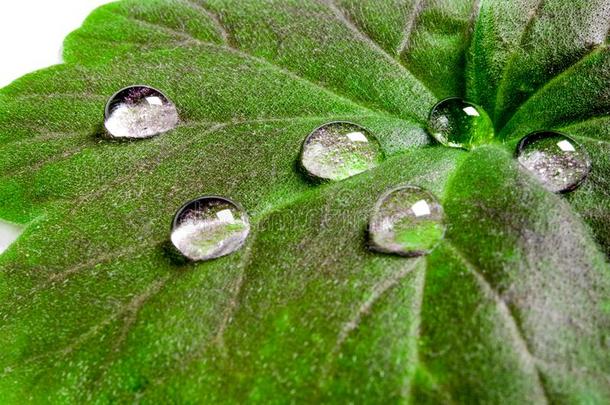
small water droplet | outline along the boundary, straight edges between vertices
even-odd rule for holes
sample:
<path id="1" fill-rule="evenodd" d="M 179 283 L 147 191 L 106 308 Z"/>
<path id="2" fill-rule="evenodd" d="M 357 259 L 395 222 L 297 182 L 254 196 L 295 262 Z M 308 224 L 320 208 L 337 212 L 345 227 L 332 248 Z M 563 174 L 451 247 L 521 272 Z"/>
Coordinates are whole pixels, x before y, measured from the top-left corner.
<path id="1" fill-rule="evenodd" d="M 368 130 L 358 125 L 346 122 L 333 122 L 322 126 L 313 131 L 304 142 L 301 157 L 301 164 L 308 174 L 315 178 L 323 180 L 342 180 L 366 171 L 379 165 L 384 160 L 384 154 L 378 141 Z"/>
<path id="2" fill-rule="evenodd" d="M 443 238 L 446 230 L 443 208 L 436 198 L 429 192 L 421 188 L 413 186 L 403 186 L 384 194 L 377 203 L 369 224 L 369 235 L 371 248 L 382 253 L 389 253 L 412 257 L 425 255 L 431 252 Z"/>
<path id="3" fill-rule="evenodd" d="M 240 249 L 246 241 L 250 231 L 249 219 L 245 211 L 235 203 L 225 198 L 212 196 L 198 199 L 188 203 L 180 209 L 174 218 L 171 235 L 171 240 L 173 244 L 184 256 L 193 261 L 204 261 L 228 255 Z"/>
<path id="4" fill-rule="evenodd" d="M 430 133 L 437 141 L 446 146 L 458 148 L 469 149 L 491 142 L 494 137 L 494 129 L 493 124 L 489 116 L 481 107 L 460 98 L 450 98 L 442 101 L 434 106 L 429 116 L 428 129 Z"/>
<path id="5" fill-rule="evenodd" d="M 554 131 L 543 131 L 533 133 L 523 138 L 517 146 L 517 156 L 519 163 L 543 183 L 546 188 L 553 192 L 562 193 L 575 190 L 587 177 L 591 169 L 591 161 L 586 149 L 572 139 L 565 135 Z"/>
<path id="6" fill-rule="evenodd" d="M 179 119 L 178 112 L 174 104 L 161 92 L 148 86 L 132 86 L 121 90 L 111 97 L 107 104 L 105 112 L 105 127 L 109 136 L 113 138 L 139 139 L 150 138 L 169 131 L 177 126 Z"/>

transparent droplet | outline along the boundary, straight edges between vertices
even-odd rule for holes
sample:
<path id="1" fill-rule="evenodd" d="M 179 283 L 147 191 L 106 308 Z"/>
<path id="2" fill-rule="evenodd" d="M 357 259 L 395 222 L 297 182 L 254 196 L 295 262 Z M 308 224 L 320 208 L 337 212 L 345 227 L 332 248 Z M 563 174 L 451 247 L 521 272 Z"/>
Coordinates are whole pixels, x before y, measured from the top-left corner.
<path id="1" fill-rule="evenodd" d="M 177 126 L 179 119 L 178 111 L 173 103 L 163 94 L 158 90 L 145 86 L 133 86 L 121 90 L 111 97 L 106 107 L 105 114 L 105 128 L 109 136 L 113 138 L 134 139 L 141 139 L 153 137 L 171 130 Z"/>
<path id="2" fill-rule="evenodd" d="M 362 127 L 348 122 L 333 122 L 320 127 L 313 131 L 305 141 L 302 149 L 301 164 L 308 174 L 315 178 L 323 180 L 342 180 L 358 174 L 378 166 L 384 160 L 384 154 L 378 141 L 369 131 Z"/>
<path id="3" fill-rule="evenodd" d="M 246 241 L 250 231 L 249 219 L 245 211 L 232 201 L 221 197 L 203 197 L 187 204 L 180 209 L 174 218 L 171 235 L 171 240 L 173 244 L 184 256 L 193 261 L 204 261 L 228 255 L 240 249 Z"/>
<path id="4" fill-rule="evenodd" d="M 553 192 L 562 193 L 575 190 L 587 177 L 591 169 L 591 161 L 586 149 L 572 139 L 565 135 L 554 131 L 544 131 L 533 133 L 523 138 L 517 146 L 517 156 L 519 163 L 543 183 L 546 188 Z"/>
<path id="5" fill-rule="evenodd" d="M 428 129 L 430 133 L 437 141 L 446 146 L 458 148 L 469 149 L 485 144 L 490 143 L 494 137 L 494 129 L 493 124 L 489 116 L 481 107 L 460 98 L 450 98 L 440 102 L 434 106 L 429 116 Z"/>
<path id="6" fill-rule="evenodd" d="M 23 233 L 24 229 L 22 226 L 17 225 L 0 220 L 0 254 L 7 250 L 19 237 Z"/>
<path id="7" fill-rule="evenodd" d="M 442 206 L 431 193 L 421 188 L 413 186 L 405 186 L 393 190 L 383 195 L 377 203 L 369 224 L 369 236 L 371 248 L 379 252 L 396 254 L 409 257 L 426 255 L 432 251 L 444 237 L 446 228 L 444 221 L 444 214 Z"/>

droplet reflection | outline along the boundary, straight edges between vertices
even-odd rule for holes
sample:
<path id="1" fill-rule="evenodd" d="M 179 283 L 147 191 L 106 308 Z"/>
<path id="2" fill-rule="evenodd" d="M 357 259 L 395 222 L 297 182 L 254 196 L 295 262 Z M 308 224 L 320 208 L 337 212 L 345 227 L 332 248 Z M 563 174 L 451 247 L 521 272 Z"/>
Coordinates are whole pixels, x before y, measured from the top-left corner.
<path id="1" fill-rule="evenodd" d="M 179 118 L 175 105 L 163 94 L 158 90 L 145 86 L 132 86 L 119 91 L 110 99 L 106 107 L 105 116 L 105 128 L 109 136 L 113 138 L 134 139 L 142 139 L 156 136 L 171 130 L 177 126 Z"/>
<path id="2" fill-rule="evenodd" d="M 460 98 L 450 98 L 440 102 L 434 106 L 430 114 L 428 125 L 428 129 L 430 133 L 437 141 L 446 146 L 458 148 L 469 149 L 491 142 L 494 136 L 494 128 L 491 119 L 481 107 Z"/>
<path id="3" fill-rule="evenodd" d="M 250 231 L 249 218 L 243 209 L 230 200 L 220 197 L 204 197 L 187 204 L 180 209 L 174 218 L 171 235 L 171 240 L 173 244 L 184 256 L 193 261 L 204 261 L 228 255 L 240 249 L 246 241 Z"/>
<path id="4" fill-rule="evenodd" d="M 301 156 L 301 164 L 310 176 L 323 180 L 342 180 L 371 169 L 379 165 L 383 160 L 384 156 L 380 145 L 376 138 L 366 129 L 354 124 L 345 122 L 333 122 L 325 125 L 313 131 L 304 143 Z"/>
<path id="5" fill-rule="evenodd" d="M 430 253 L 444 237 L 445 232 L 444 213 L 441 205 L 433 195 L 422 188 L 411 186 L 404 186 L 391 191 L 383 195 L 377 203 L 369 224 L 369 231 L 370 245 L 372 249 L 384 253 L 389 253 L 407 256 L 421 256 Z"/>
<path id="6" fill-rule="evenodd" d="M 562 193 L 575 190 L 587 177 L 591 169 L 591 160 L 586 150 L 574 140 L 563 134 L 551 131 L 543 131 L 531 134 L 522 139 L 517 148 L 517 157 L 520 164 L 541 181 L 546 188 L 553 192 Z"/>

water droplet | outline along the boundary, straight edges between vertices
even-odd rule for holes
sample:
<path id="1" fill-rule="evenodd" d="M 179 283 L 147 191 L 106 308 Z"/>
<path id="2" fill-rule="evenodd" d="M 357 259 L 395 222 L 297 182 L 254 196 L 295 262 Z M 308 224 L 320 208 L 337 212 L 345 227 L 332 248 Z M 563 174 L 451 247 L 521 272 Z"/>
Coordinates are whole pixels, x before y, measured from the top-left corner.
<path id="1" fill-rule="evenodd" d="M 153 137 L 171 130 L 177 126 L 179 118 L 175 105 L 163 94 L 158 90 L 145 86 L 133 86 L 121 90 L 111 97 L 106 107 L 105 114 L 105 127 L 109 136 L 113 138 L 141 139 Z"/>
<path id="2" fill-rule="evenodd" d="M 543 183 L 546 188 L 553 192 L 562 193 L 575 190 L 587 177 L 591 169 L 591 161 L 586 149 L 572 139 L 565 135 L 554 131 L 543 131 L 533 133 L 523 138 L 517 146 L 517 156 L 519 163 Z"/>
<path id="3" fill-rule="evenodd" d="M 367 130 L 355 124 L 344 122 L 334 122 L 322 126 L 313 131 L 305 141 L 302 149 L 301 160 L 302 167 L 313 177 L 323 180 L 342 180 L 366 171 L 379 165 L 384 159 L 383 151 L 377 139 Z"/>
<path id="4" fill-rule="evenodd" d="M 384 194 L 377 203 L 369 224 L 369 235 L 371 248 L 382 253 L 389 253 L 412 257 L 425 255 L 431 252 L 443 238 L 445 233 L 444 214 L 442 206 L 431 193 L 421 188 L 412 186 L 403 186 Z"/>
<path id="5" fill-rule="evenodd" d="M 213 196 L 201 198 L 188 203 L 180 209 L 174 218 L 171 235 L 171 240 L 173 244 L 184 256 L 193 261 L 204 261 L 228 255 L 240 249 L 248 237 L 250 229 L 249 219 L 245 211 L 235 203 L 227 199 Z"/>
<path id="6" fill-rule="evenodd" d="M 23 232 L 24 228 L 20 226 L 0 220 L 0 254 L 7 250 L 19 237 Z"/>
<path id="7" fill-rule="evenodd" d="M 437 141 L 446 146 L 458 148 L 469 149 L 485 144 L 490 143 L 494 137 L 494 129 L 493 124 L 489 116 L 481 107 L 460 98 L 450 98 L 440 102 L 434 106 L 430 114 L 428 125 L 428 129 L 430 133 Z"/>

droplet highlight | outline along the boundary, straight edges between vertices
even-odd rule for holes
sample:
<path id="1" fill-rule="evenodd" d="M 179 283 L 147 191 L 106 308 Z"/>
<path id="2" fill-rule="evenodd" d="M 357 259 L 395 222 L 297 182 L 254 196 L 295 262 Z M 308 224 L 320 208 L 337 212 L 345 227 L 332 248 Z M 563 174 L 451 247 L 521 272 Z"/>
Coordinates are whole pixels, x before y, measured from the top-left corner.
<path id="1" fill-rule="evenodd" d="M 132 86 L 121 90 L 111 97 L 106 106 L 104 126 L 109 137 L 119 139 L 143 139 L 153 137 L 172 130 L 178 125 L 179 117 L 176 107 L 164 94 L 153 88 L 146 86 Z"/>
<path id="2" fill-rule="evenodd" d="M 198 199 L 186 204 L 177 212 L 172 225 L 171 238 L 172 243 L 179 252 L 191 261 L 205 261 L 228 255 L 240 249 L 246 241 L 250 231 L 250 223 L 247 214 L 240 206 L 228 199 L 213 196 Z"/>
<path id="3" fill-rule="evenodd" d="M 533 133 L 523 138 L 517 146 L 517 158 L 520 164 L 536 177 L 549 190 L 556 193 L 565 193 L 577 189 L 587 177 L 591 170 L 591 161 L 588 153 L 585 148 L 566 135 L 553 131 L 542 131 Z"/>
<path id="4" fill-rule="evenodd" d="M 440 242 L 444 237 L 446 229 L 443 208 L 434 195 L 422 188 L 413 186 L 403 186 L 384 194 L 377 203 L 369 223 L 369 241 L 371 249 L 379 252 L 411 257 L 422 256 L 430 253 Z"/>
<path id="5" fill-rule="evenodd" d="M 494 126 L 489 116 L 481 107 L 460 98 L 450 98 L 442 101 L 435 105 L 430 113 L 428 125 L 428 130 L 435 139 L 442 144 L 449 147 L 460 148 L 469 150 L 481 145 L 491 143 L 494 137 Z"/>
<path id="6" fill-rule="evenodd" d="M 321 180 L 336 181 L 348 178 L 376 167 L 383 162 L 384 156 L 381 146 L 376 138 L 366 129 L 358 125 L 347 122 L 334 122 L 322 126 L 313 131 L 304 142 L 301 155 L 301 165 L 308 174 L 314 178 Z"/>

